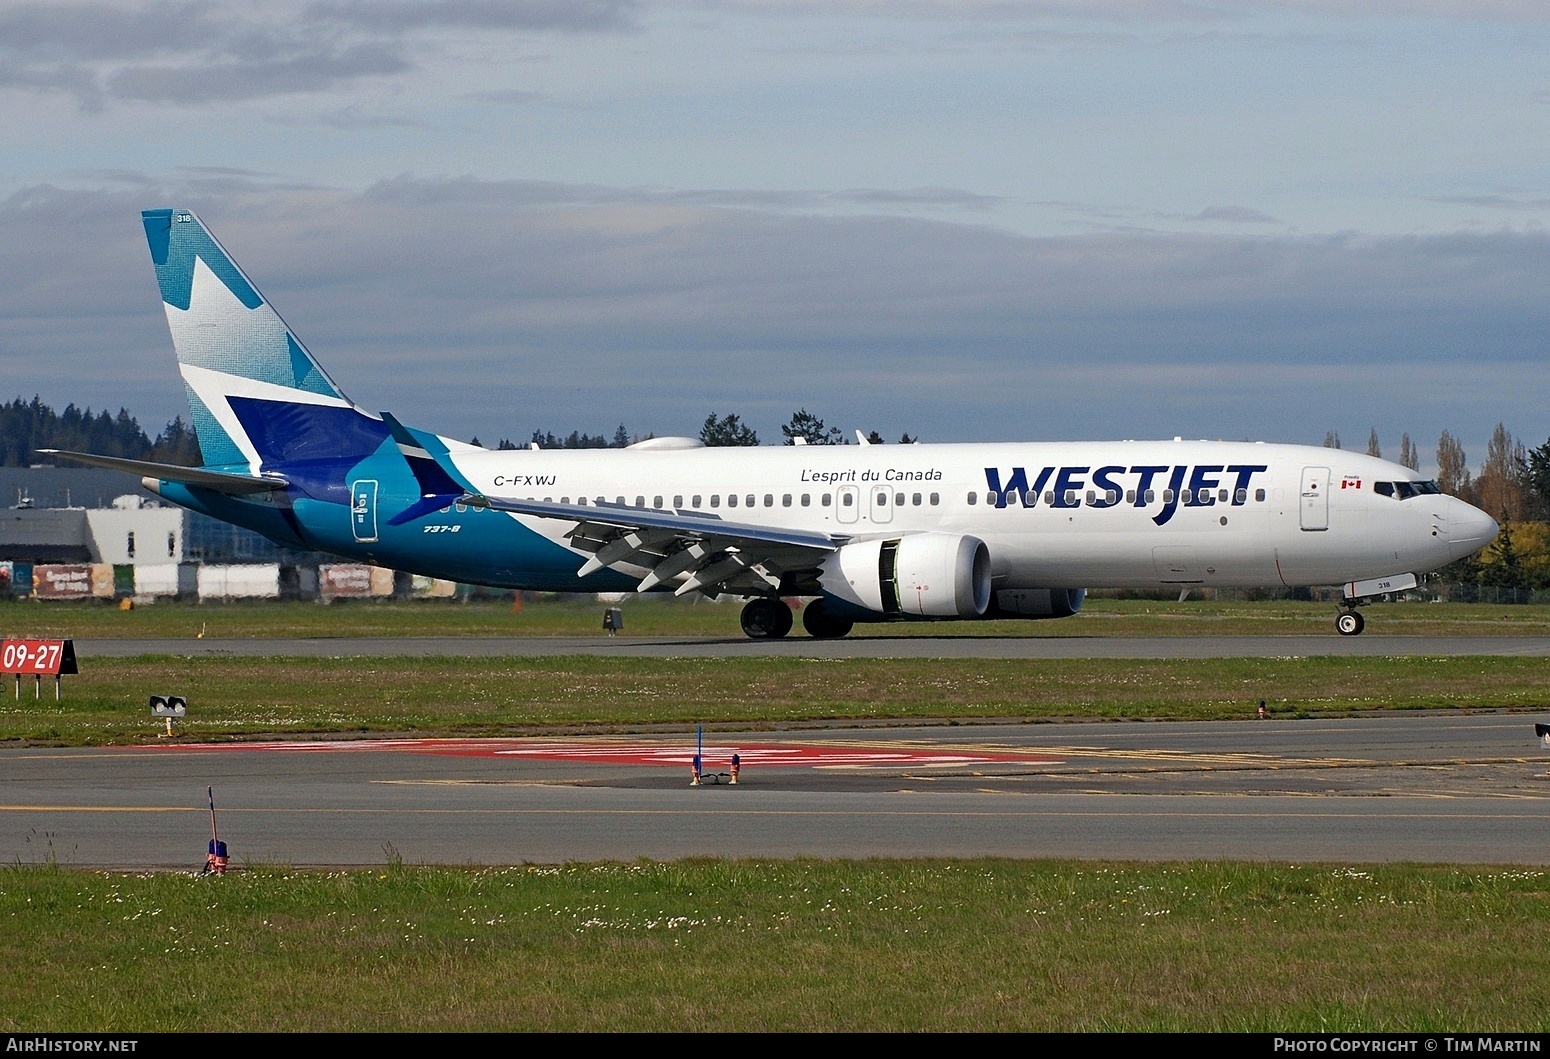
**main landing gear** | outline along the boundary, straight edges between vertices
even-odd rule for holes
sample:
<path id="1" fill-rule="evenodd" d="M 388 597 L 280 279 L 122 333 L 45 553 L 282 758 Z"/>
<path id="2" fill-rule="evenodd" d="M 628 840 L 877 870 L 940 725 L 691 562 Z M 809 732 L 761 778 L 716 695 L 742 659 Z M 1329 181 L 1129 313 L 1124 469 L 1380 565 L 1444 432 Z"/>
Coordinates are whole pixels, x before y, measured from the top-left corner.
<path id="1" fill-rule="evenodd" d="M 792 629 L 794 622 L 791 608 L 781 598 L 759 597 L 748 602 L 741 611 L 740 621 L 743 632 L 751 639 L 778 639 L 786 636 Z M 814 599 L 803 608 L 803 625 L 808 634 L 816 639 L 829 639 L 843 637 L 853 629 L 853 621 L 833 615 L 822 599 Z"/>
<path id="2" fill-rule="evenodd" d="M 794 622 L 791 608 L 780 598 L 759 597 L 751 601 L 743 608 L 740 618 L 742 630 L 751 639 L 776 639 L 784 637 L 791 631 Z"/>
<path id="3" fill-rule="evenodd" d="M 1353 636 L 1358 635 L 1363 631 L 1365 623 L 1362 615 L 1355 609 L 1354 605 L 1347 605 L 1338 615 L 1335 623 L 1337 632 L 1344 636 Z"/>
<path id="4" fill-rule="evenodd" d="M 853 627 L 853 621 L 833 615 L 824 599 L 816 599 L 803 608 L 803 625 L 807 632 L 815 639 L 841 638 L 850 633 Z"/>

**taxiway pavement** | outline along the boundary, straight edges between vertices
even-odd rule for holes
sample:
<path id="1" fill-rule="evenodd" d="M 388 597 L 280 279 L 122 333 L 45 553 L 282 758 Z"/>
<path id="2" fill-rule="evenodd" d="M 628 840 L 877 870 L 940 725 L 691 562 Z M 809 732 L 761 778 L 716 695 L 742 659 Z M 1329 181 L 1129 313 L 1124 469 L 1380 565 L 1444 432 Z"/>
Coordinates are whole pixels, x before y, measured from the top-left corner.
<path id="1" fill-rule="evenodd" d="M 703 742 L 706 783 L 690 786 L 696 733 L 486 740 L 330 740 L 80 749 L 0 749 L 0 861 L 84 867 L 197 870 L 211 832 L 205 790 L 214 787 L 221 837 L 230 845 L 233 865 L 333 866 L 425 863 L 479 865 L 700 857 L 1038 857 L 1171 860 L 1218 858 L 1304 862 L 1422 861 L 1545 865 L 1550 857 L 1550 752 L 1536 742 L 1532 714 L 1438 712 L 1343 719 L 990 725 L 757 732 L 706 731 Z M 739 783 L 729 783 L 732 753 L 741 755 Z"/>

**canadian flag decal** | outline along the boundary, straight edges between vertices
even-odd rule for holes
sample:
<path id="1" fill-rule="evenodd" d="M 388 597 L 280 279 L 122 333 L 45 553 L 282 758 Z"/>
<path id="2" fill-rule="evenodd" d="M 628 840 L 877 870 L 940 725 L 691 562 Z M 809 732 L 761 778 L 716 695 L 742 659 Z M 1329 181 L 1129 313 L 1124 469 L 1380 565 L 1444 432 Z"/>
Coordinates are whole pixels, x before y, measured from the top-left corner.
<path id="1" fill-rule="evenodd" d="M 1342 478 L 1341 485 L 1341 489 L 1360 489 L 1362 484 L 1361 478 L 1356 476 L 1347 475 Z"/>

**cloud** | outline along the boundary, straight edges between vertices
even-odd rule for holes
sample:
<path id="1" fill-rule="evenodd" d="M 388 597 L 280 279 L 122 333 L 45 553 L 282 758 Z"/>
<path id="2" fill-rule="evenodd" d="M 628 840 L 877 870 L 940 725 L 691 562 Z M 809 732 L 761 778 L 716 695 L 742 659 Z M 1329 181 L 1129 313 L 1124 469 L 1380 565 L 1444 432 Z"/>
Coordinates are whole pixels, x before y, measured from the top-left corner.
<path id="1" fill-rule="evenodd" d="M 1534 442 L 1550 429 L 1539 395 L 1549 381 L 1550 235 L 1511 232 L 1392 237 L 1134 233 L 1038 238 L 905 215 L 850 216 L 680 200 L 671 192 L 548 183 L 398 178 L 363 191 L 267 186 L 264 174 L 211 172 L 184 186 L 87 193 L 40 186 L 0 202 L 0 340 L 16 393 L 97 406 L 126 404 L 147 423 L 166 422 L 182 405 L 136 211 L 147 206 L 194 207 L 352 397 L 453 437 L 524 438 L 533 429 L 694 433 L 709 411 L 737 413 L 767 437 L 800 406 L 835 424 L 949 440 L 1164 436 L 1249 437 L 1317 442 L 1326 431 L 1425 438 L 1444 428 L 1482 447 L 1496 421 Z"/>
<path id="2" fill-rule="evenodd" d="M 149 0 L 141 3 L 17 4 L 0 11 L 0 87 L 72 96 L 83 110 L 99 110 L 116 100 L 187 106 L 318 92 L 366 80 L 406 74 L 428 57 L 441 57 L 444 31 L 496 35 L 553 32 L 589 33 L 630 31 L 635 25 L 636 0 L 447 0 L 443 2 L 291 3 L 284 0 Z"/>
<path id="3" fill-rule="evenodd" d="M 1277 219 L 1252 208 L 1235 206 L 1211 206 L 1194 215 L 1194 219 L 1205 221 L 1238 224 L 1276 224 L 1280 223 Z"/>
<path id="4" fill-rule="evenodd" d="M 137 66 L 119 72 L 105 79 L 109 94 L 120 99 L 164 103 L 194 104 L 223 100 L 241 100 L 320 91 L 342 82 L 406 72 L 412 66 L 397 46 L 362 44 L 335 48 L 321 47 L 297 51 L 286 49 L 270 58 L 214 61 L 198 65 Z"/>
<path id="5" fill-rule="evenodd" d="M 420 0 L 336 0 L 311 4 L 306 14 L 319 20 L 334 21 L 359 29 L 394 34 L 433 28 L 449 28 L 487 30 L 554 30 L 580 32 L 633 30 L 641 4 L 636 0 L 441 0 L 427 3 Z"/>

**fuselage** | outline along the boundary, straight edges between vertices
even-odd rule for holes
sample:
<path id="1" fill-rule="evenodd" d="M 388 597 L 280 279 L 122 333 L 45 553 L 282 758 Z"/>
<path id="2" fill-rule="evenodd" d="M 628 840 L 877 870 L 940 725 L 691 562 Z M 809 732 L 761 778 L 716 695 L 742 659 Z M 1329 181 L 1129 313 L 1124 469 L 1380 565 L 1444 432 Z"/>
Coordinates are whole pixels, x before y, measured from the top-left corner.
<path id="1" fill-rule="evenodd" d="M 449 454 L 456 468 L 485 496 L 699 513 L 739 523 L 822 532 L 862 540 L 922 533 L 969 534 L 986 542 L 994 588 L 1325 585 L 1435 568 L 1482 548 L 1497 532 L 1493 519 L 1398 465 L 1345 450 L 1260 443 L 1173 441 L 744 448 L 677 447 L 665 442 L 627 449 L 494 451 L 458 447 Z M 419 497 L 397 454 L 379 454 L 354 464 L 336 486 L 327 490 L 301 476 L 290 503 L 219 498 L 222 517 L 260 528 L 283 525 L 295 544 L 430 575 L 515 588 L 582 591 L 633 587 L 634 579 L 609 569 L 578 579 L 586 554 L 566 544 L 573 522 L 453 505 L 408 525 L 389 527 L 386 520 Z M 257 508 L 257 525 L 234 506 Z M 277 507 L 289 507 L 288 518 L 276 522 Z"/>

